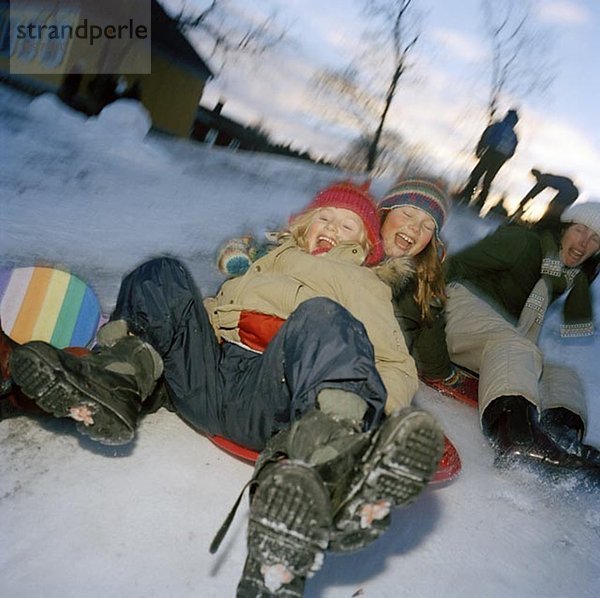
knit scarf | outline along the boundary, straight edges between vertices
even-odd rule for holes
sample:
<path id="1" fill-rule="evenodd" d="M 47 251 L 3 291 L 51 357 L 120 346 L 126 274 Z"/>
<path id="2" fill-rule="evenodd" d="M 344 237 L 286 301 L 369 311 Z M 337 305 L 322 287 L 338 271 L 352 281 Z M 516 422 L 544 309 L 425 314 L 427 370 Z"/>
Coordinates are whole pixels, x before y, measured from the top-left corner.
<path id="1" fill-rule="evenodd" d="M 568 295 L 565 301 L 563 315 L 563 322 L 560 331 L 562 337 L 574 337 L 589 336 L 594 334 L 592 311 L 592 304 L 588 280 L 579 268 L 567 268 L 559 258 L 559 249 L 552 235 L 547 232 L 542 235 L 541 240 L 543 255 L 541 266 L 541 277 L 532 290 L 521 313 L 518 324 L 518 330 L 532 342 L 537 343 L 547 308 L 552 298 L 568 291 Z"/>

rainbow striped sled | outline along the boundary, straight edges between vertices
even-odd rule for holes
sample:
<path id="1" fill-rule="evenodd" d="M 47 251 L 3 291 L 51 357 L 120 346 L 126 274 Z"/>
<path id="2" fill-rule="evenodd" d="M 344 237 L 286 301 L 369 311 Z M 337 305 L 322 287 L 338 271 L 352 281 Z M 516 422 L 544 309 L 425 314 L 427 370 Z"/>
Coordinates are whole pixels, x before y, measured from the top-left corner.
<path id="1" fill-rule="evenodd" d="M 79 278 L 67 272 L 55 268 L 35 266 L 37 267 L 0 268 L 0 316 L 3 330 L 16 342 L 23 343 L 32 340 L 41 340 L 49 343 L 58 348 L 87 346 L 94 340 L 101 314 L 99 301 L 91 288 Z"/>

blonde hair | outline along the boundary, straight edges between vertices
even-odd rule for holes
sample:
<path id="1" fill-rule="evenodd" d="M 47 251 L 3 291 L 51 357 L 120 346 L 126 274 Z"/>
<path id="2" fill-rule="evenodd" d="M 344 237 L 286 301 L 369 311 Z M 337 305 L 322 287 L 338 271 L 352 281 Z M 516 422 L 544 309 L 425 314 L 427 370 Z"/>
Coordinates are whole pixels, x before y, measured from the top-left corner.
<path id="1" fill-rule="evenodd" d="M 446 302 L 446 289 L 444 276 L 442 266 L 444 248 L 442 243 L 434 235 L 428 245 L 417 255 L 413 258 L 415 263 L 415 278 L 416 282 L 413 296 L 421 313 L 421 317 L 427 322 L 431 322 L 432 318 L 431 309 L 432 304 L 444 306 Z"/>
<path id="2" fill-rule="evenodd" d="M 299 247 L 305 251 L 308 249 L 307 233 L 309 228 L 313 221 L 315 215 L 326 208 L 314 208 L 301 213 L 291 219 L 287 230 L 279 234 L 278 239 L 283 240 L 286 236 L 291 235 L 295 240 Z M 361 224 L 361 230 L 358 242 L 365 252 L 365 256 L 371 251 L 372 246 L 368 239 L 365 225 L 359 217 Z"/>

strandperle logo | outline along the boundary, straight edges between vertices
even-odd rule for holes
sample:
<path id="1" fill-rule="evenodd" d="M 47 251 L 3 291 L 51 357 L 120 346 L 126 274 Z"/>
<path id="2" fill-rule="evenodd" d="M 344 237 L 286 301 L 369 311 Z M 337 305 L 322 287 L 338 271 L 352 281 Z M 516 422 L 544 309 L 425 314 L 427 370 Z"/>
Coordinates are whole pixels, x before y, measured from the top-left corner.
<path id="1" fill-rule="evenodd" d="M 86 17 L 80 24 L 75 26 L 64 24 L 59 25 L 53 24 L 41 24 L 37 23 L 19 24 L 16 28 L 16 37 L 20 40 L 28 40 L 45 41 L 75 39 L 86 40 L 92 46 L 101 39 L 111 40 L 143 40 L 148 38 L 148 28 L 142 24 L 136 24 L 131 18 L 127 23 L 101 25 L 90 23 Z"/>
<path id="2" fill-rule="evenodd" d="M 0 32 L 10 31 L 4 44 L 4 53 L 8 55 L 11 74 L 32 75 L 66 75 L 70 73 L 89 74 L 151 74 L 152 54 L 152 10 L 153 0 L 20 0 L 11 3 L 9 14 L 0 11 Z"/>

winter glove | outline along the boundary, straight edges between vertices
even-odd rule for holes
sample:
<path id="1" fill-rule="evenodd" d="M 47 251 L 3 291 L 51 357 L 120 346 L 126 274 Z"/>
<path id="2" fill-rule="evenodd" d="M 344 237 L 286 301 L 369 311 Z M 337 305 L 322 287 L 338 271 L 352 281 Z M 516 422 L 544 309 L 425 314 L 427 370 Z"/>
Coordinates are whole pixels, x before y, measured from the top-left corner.
<path id="1" fill-rule="evenodd" d="M 235 277 L 243 275 L 249 268 L 251 264 L 268 253 L 268 251 L 271 245 L 267 243 L 263 244 L 257 244 L 251 235 L 233 239 L 225 243 L 217 252 L 217 266 L 222 273 L 228 276 Z"/>
<path id="2" fill-rule="evenodd" d="M 250 244 L 252 240 L 251 237 L 243 237 L 230 240 L 221 247 L 217 254 L 217 264 L 220 271 L 224 274 L 230 276 L 241 276 L 246 272 L 252 263 L 249 254 Z"/>
<path id="3" fill-rule="evenodd" d="M 439 392 L 444 395 L 477 407 L 478 402 L 478 380 L 476 377 L 459 370 L 454 370 L 451 375 L 444 379 L 432 379 L 424 378 L 425 383 Z"/>

